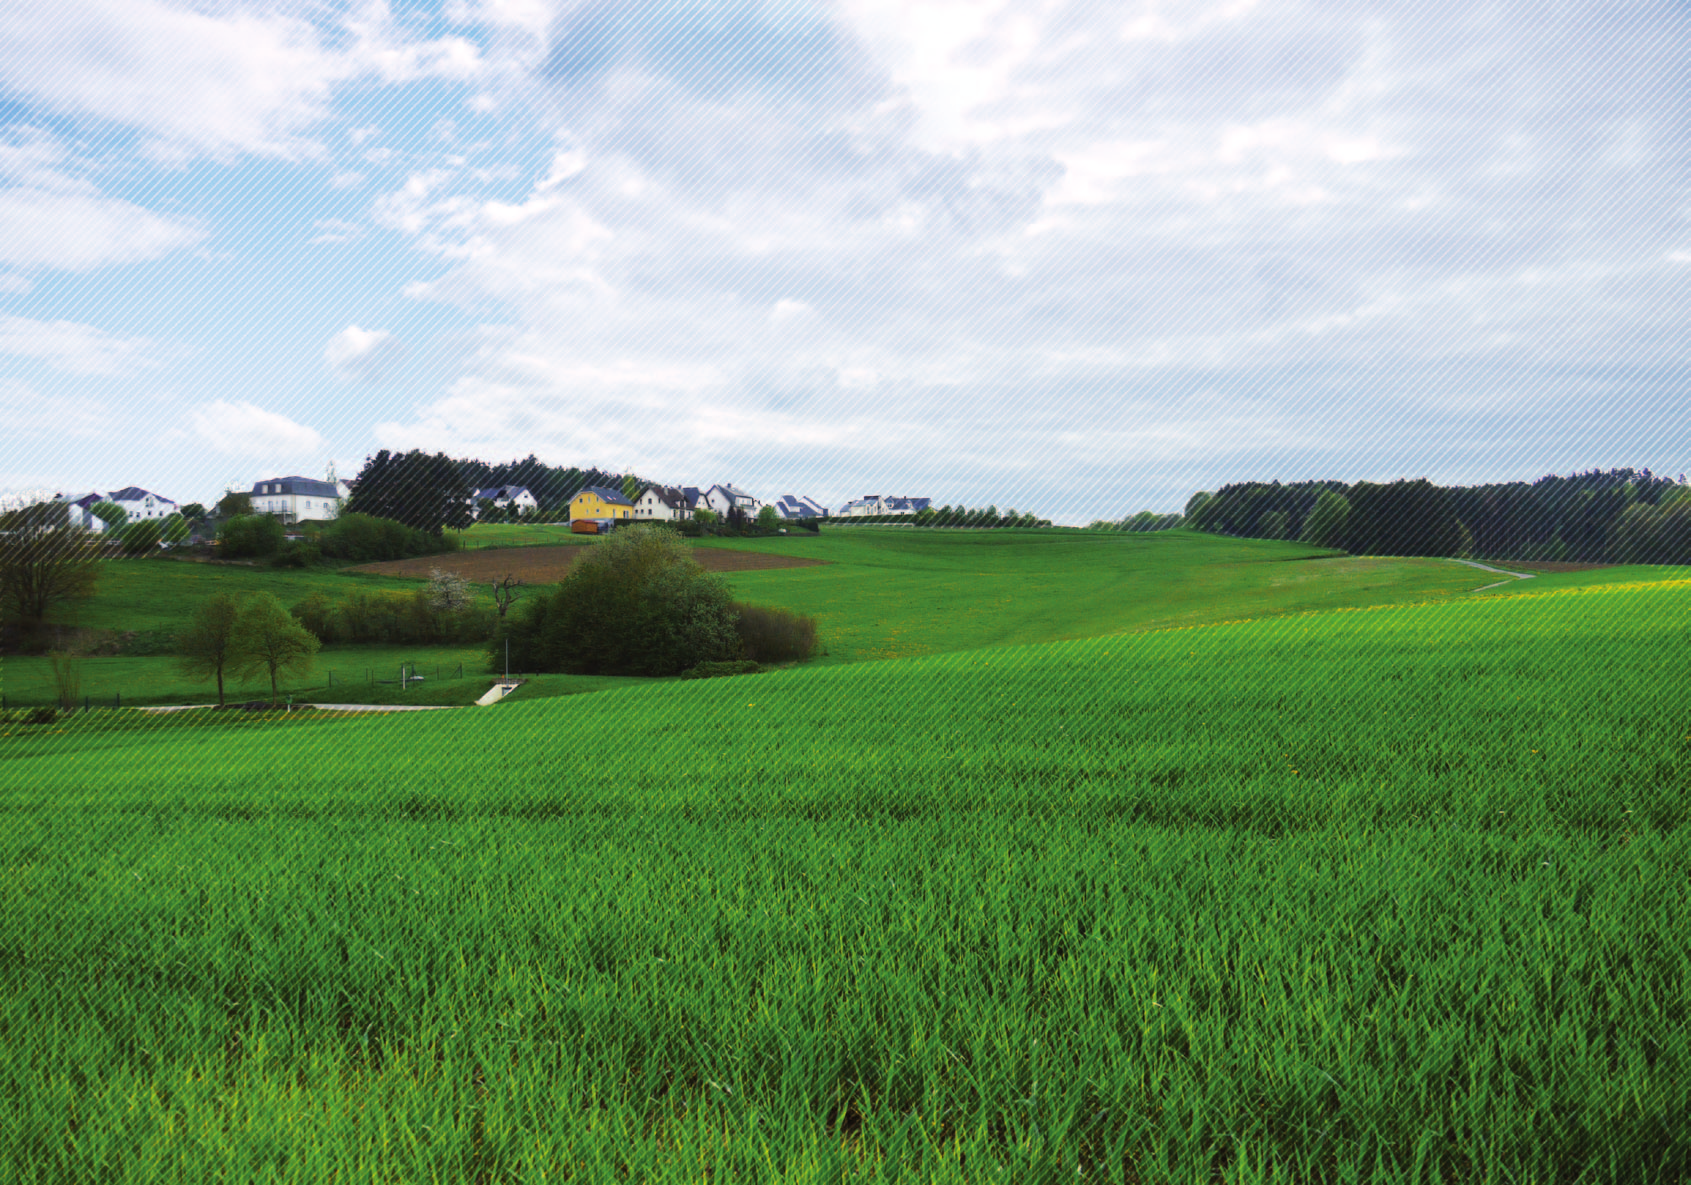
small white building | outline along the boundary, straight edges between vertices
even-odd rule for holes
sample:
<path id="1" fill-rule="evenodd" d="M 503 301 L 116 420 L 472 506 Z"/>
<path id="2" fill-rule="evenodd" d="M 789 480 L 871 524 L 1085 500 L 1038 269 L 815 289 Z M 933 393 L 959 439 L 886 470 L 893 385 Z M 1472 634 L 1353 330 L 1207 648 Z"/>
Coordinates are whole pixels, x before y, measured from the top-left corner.
<path id="1" fill-rule="evenodd" d="M 886 515 L 915 514 L 931 506 L 931 499 L 884 495 L 866 495 L 859 499 L 850 501 L 841 510 L 841 516 L 854 517 L 876 515 Z"/>
<path id="2" fill-rule="evenodd" d="M 671 487 L 648 486 L 634 502 L 634 519 L 648 521 L 683 521 L 692 518 L 692 502 L 682 490 Z"/>
<path id="3" fill-rule="evenodd" d="M 738 487 L 731 484 L 718 484 L 710 488 L 703 496 L 704 504 L 725 521 L 731 508 L 737 507 L 750 517 L 755 517 L 764 504 L 759 499 Z"/>
<path id="4" fill-rule="evenodd" d="M 799 496 L 789 494 L 780 496 L 774 504 L 782 518 L 792 520 L 811 518 L 819 519 L 828 517 L 828 509 L 809 497 Z"/>
<path id="5" fill-rule="evenodd" d="M 538 508 L 538 501 L 526 487 L 514 486 L 503 486 L 477 490 L 473 496 L 471 503 L 472 515 L 479 517 L 481 501 L 490 501 L 497 508 L 502 510 L 512 505 L 516 506 L 520 515 L 534 514 Z"/>
<path id="6" fill-rule="evenodd" d="M 309 520 L 324 521 L 338 517 L 341 493 L 338 483 L 298 476 L 269 478 L 255 483 L 250 493 L 254 513 L 277 516 L 286 524 Z"/>
<path id="7" fill-rule="evenodd" d="M 126 511 L 128 523 L 146 519 L 163 519 L 179 512 L 179 505 L 174 501 L 138 487 L 133 486 L 105 493 L 93 491 L 80 495 L 60 495 L 54 500 L 70 506 L 70 525 L 97 532 L 107 530 L 107 524 L 92 512 L 92 507 L 101 502 L 111 502 Z"/>

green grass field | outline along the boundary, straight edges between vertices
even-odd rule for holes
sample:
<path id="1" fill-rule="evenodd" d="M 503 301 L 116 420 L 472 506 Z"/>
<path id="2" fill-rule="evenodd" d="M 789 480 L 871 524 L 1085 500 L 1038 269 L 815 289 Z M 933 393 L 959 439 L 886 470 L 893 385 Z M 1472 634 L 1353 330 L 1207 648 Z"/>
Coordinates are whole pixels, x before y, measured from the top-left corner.
<path id="1" fill-rule="evenodd" d="M 729 581 L 742 599 L 816 615 L 823 652 L 814 662 L 824 665 L 952 652 L 1006 644 L 1052 641 L 1321 608 L 1424 600 L 1463 595 L 1496 577 L 1446 561 L 1324 558 L 1297 544 L 1225 539 L 1180 531 L 1163 535 L 1107 535 L 1076 532 L 912 532 L 847 527 L 813 535 L 708 541 L 707 546 L 827 560 L 826 566 L 732 574 Z M 415 588 L 416 581 L 331 570 L 306 572 L 160 561 L 123 561 L 108 565 L 96 596 L 77 611 L 76 623 L 109 631 L 144 630 L 163 650 L 203 598 L 220 589 L 273 591 L 288 605 L 318 591 L 335 600 L 355 588 Z M 167 653 L 85 660 L 83 694 L 102 702 L 145 704 L 215 702 L 214 687 L 178 676 Z M 287 684 L 295 696 L 329 703 L 326 671 L 334 668 L 343 683 L 378 670 L 410 661 L 483 673 L 482 659 L 465 647 L 356 647 L 326 647 L 314 673 Z M 0 688 L 12 704 L 53 702 L 53 675 L 46 657 L 11 657 L 0 668 Z M 520 695 L 570 694 L 603 685 L 554 676 L 533 681 Z M 469 703 L 490 684 L 441 691 L 441 702 Z M 476 596 L 489 602 L 488 589 L 477 586 Z"/>
<path id="2" fill-rule="evenodd" d="M 949 652 L 380 719 L 103 714 L 0 727 L 0 1041 L 0 1140 L 17 1181 L 780 1181 L 1679 1182 L 1691 1177 L 1690 931 L 1691 573 L 1642 570 L 1538 578 L 1467 597 L 1486 575 L 1456 566 L 1456 586 L 1370 586 L 1371 571 L 1212 553 L 1213 565 L 1162 553 L 1169 578 L 1214 599 L 1209 624 L 1121 550 L 1071 564 L 1072 620 L 999 581 L 1017 546 L 922 553 L 842 531 L 832 567 L 755 575 L 767 603 L 787 579 L 833 573 L 877 614 L 862 639 L 901 619 L 954 646 Z M 999 606 L 942 629 L 931 606 L 875 596 L 876 553 L 887 581 Z M 1112 626 L 1106 637 L 994 646 L 994 611 L 1018 614 L 1032 632 Z"/>

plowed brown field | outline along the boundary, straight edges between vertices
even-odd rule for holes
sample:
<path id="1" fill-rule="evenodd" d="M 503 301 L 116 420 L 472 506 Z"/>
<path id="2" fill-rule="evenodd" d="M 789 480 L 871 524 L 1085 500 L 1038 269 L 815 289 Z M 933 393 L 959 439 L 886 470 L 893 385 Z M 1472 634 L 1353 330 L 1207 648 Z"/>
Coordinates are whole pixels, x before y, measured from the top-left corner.
<path id="1" fill-rule="evenodd" d="M 509 574 L 529 584 L 553 583 L 563 580 L 575 560 L 587 550 L 581 544 L 472 550 L 443 555 L 365 564 L 348 570 L 400 577 L 427 578 L 432 567 L 454 572 L 475 583 L 499 581 Z M 694 547 L 692 555 L 707 571 L 732 572 L 816 566 L 829 561 L 709 547 Z"/>

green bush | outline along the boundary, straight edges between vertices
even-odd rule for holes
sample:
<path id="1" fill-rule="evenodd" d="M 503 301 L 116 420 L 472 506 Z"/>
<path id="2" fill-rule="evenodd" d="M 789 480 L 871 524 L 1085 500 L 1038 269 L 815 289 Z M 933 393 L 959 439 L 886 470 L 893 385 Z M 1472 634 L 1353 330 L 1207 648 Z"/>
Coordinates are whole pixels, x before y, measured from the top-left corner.
<path id="1" fill-rule="evenodd" d="M 504 661 L 504 644 L 509 640 L 511 661 L 533 671 L 561 671 L 574 674 L 675 675 L 702 662 L 727 661 L 741 657 L 728 585 L 721 577 L 706 572 L 692 559 L 688 545 L 674 532 L 636 523 L 592 544 L 552 594 L 535 598 L 507 616 L 489 651 L 495 667 Z"/>
<path id="2" fill-rule="evenodd" d="M 760 673 L 765 669 L 761 664 L 750 660 L 731 660 L 733 661 L 702 662 L 682 672 L 679 678 L 692 679 L 718 677 Z"/>
<path id="3" fill-rule="evenodd" d="M 806 660 L 813 654 L 816 643 L 816 625 L 813 617 L 799 615 L 787 609 L 762 607 L 736 603 L 733 608 L 737 614 L 736 628 L 745 658 L 756 663 L 773 663 Z"/>
<path id="4" fill-rule="evenodd" d="M 281 521 L 271 515 L 257 514 L 236 516 L 226 520 L 219 534 L 221 556 L 232 559 L 271 556 L 283 546 L 284 533 Z"/>
<path id="5" fill-rule="evenodd" d="M 444 533 L 436 536 L 396 521 L 358 513 L 348 513 L 324 525 L 318 535 L 321 554 L 326 557 L 360 563 L 394 560 L 454 551 L 461 547 L 457 536 Z"/>
<path id="6" fill-rule="evenodd" d="M 288 544 L 272 558 L 272 565 L 279 568 L 298 569 L 313 566 L 321 561 L 321 551 L 318 545 L 314 543 L 301 541 Z"/>

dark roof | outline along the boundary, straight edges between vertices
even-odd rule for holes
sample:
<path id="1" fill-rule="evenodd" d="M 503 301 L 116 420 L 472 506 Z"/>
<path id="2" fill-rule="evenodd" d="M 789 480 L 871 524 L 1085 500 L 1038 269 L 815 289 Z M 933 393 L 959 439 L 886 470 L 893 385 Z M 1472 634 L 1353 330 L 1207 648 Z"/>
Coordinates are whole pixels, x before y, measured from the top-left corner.
<path id="1" fill-rule="evenodd" d="M 335 483 L 295 475 L 286 477 L 274 477 L 255 482 L 249 496 L 270 496 L 267 491 L 261 491 L 261 487 L 272 485 L 280 485 L 279 493 L 315 497 L 334 498 L 339 496 Z"/>
<path id="2" fill-rule="evenodd" d="M 802 497 L 788 494 L 781 496 L 774 504 L 778 512 L 785 518 L 796 519 L 827 516 L 827 509 L 808 497 Z"/>
<path id="3" fill-rule="evenodd" d="M 672 487 L 650 486 L 642 494 L 642 498 L 647 493 L 655 493 L 659 500 L 667 506 L 673 509 L 687 509 L 691 505 L 690 501 L 682 491 Z"/>
<path id="4" fill-rule="evenodd" d="M 577 493 L 593 493 L 606 502 L 616 505 L 633 506 L 631 502 L 619 491 L 610 489 L 606 487 L 587 486 Z"/>
<path id="5" fill-rule="evenodd" d="M 123 501 L 141 501 L 150 496 L 165 502 L 172 502 L 172 500 L 137 487 L 131 486 L 108 494 L 107 499 L 114 502 Z"/>
<path id="6" fill-rule="evenodd" d="M 475 491 L 474 497 L 478 500 L 484 499 L 493 501 L 510 500 L 531 492 L 525 487 L 519 486 L 503 486 L 482 489 Z"/>

